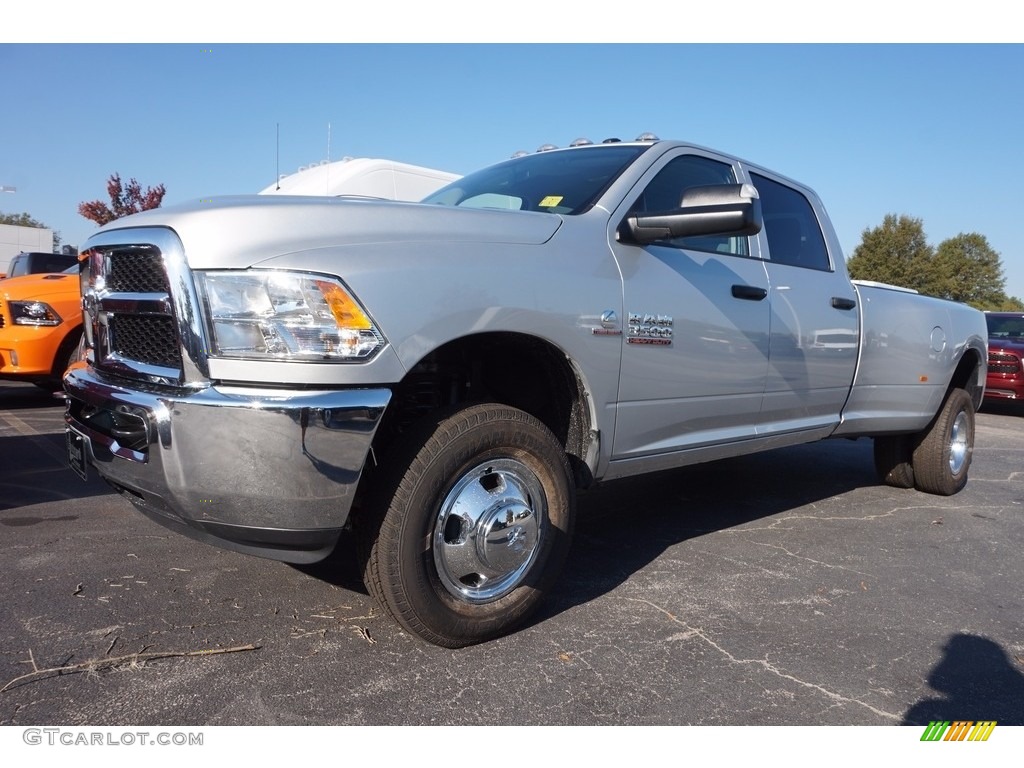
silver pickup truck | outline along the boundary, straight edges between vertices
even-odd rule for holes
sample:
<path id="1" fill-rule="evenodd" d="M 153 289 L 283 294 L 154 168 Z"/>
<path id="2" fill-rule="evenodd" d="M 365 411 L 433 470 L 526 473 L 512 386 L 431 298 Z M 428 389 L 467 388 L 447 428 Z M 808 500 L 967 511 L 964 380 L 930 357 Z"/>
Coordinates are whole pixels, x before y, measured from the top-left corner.
<path id="1" fill-rule="evenodd" d="M 877 471 L 883 483 L 939 494 L 956 494 L 966 483 L 986 374 L 986 324 L 981 312 L 889 286 L 850 283 L 831 222 L 813 190 L 766 169 L 692 144 L 654 139 L 589 145 L 524 155 L 457 180 L 419 203 L 313 198 L 223 197 L 139 214 L 106 225 L 82 249 L 81 272 L 88 354 L 66 374 L 68 461 L 81 475 L 94 470 L 144 513 L 171 529 L 232 549 L 299 564 L 323 559 L 351 523 L 368 589 L 405 629 L 431 642 L 455 648 L 503 634 L 523 621 L 556 579 L 571 541 L 576 491 L 601 481 L 827 438 L 873 436 Z"/>

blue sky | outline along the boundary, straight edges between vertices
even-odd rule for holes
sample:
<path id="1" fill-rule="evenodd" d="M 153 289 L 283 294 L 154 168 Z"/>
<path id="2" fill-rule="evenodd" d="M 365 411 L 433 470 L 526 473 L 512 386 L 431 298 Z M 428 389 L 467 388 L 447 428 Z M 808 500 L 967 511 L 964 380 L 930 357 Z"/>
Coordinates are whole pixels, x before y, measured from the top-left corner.
<path id="1" fill-rule="evenodd" d="M 280 172 L 327 158 L 328 128 L 331 124 L 330 156 L 381 157 L 463 173 L 550 142 L 563 147 L 577 137 L 632 139 L 644 131 L 692 141 L 750 159 L 813 186 L 823 198 L 848 256 L 864 231 L 892 212 L 920 218 L 932 245 L 961 232 L 981 232 L 1002 256 L 1009 294 L 1024 298 L 1024 258 L 1016 195 L 1024 163 L 1024 46 L 1015 44 L 364 44 L 201 44 L 0 44 L 4 113 L 0 123 L 0 184 L 17 187 L 15 194 L 0 194 L 0 212 L 26 212 L 60 231 L 65 242 L 80 244 L 96 227 L 76 213 L 79 201 L 106 198 L 105 181 L 111 173 L 167 187 L 166 205 L 202 196 L 256 192 L 276 178 L 275 130 L 280 123 Z"/>

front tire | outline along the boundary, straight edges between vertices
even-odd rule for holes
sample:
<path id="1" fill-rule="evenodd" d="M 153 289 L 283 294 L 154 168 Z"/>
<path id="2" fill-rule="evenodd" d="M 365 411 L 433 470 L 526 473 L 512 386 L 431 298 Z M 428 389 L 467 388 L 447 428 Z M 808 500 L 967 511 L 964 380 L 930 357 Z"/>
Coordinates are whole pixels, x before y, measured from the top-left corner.
<path id="1" fill-rule="evenodd" d="M 960 491 L 966 484 L 973 453 L 975 429 L 975 409 L 969 393 L 962 389 L 951 389 L 938 415 L 927 430 L 922 433 L 913 452 L 913 467 L 914 481 L 918 490 L 939 495 L 952 495 Z"/>
<path id="2" fill-rule="evenodd" d="M 573 525 L 575 501 L 570 469 L 562 446 L 546 427 L 529 414 L 508 406 L 488 404 L 463 407 L 415 429 L 385 461 L 387 469 L 374 479 L 378 491 L 357 522 L 366 588 L 406 630 L 429 642 L 446 647 L 460 647 L 497 637 L 522 624 L 556 579 L 567 553 Z"/>

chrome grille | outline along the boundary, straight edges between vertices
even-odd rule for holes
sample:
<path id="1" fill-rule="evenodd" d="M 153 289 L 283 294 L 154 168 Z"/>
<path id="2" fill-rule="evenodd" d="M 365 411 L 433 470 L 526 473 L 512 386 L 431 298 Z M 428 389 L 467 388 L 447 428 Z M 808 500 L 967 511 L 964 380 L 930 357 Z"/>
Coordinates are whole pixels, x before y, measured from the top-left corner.
<path id="1" fill-rule="evenodd" d="M 129 315 L 115 314 L 110 317 L 109 322 L 111 350 L 120 358 L 163 367 L 179 369 L 181 365 L 181 354 L 173 317 L 157 315 Z"/>
<path id="2" fill-rule="evenodd" d="M 112 292 L 155 293 L 168 293 L 170 289 L 160 253 L 150 248 L 112 251 L 109 257 L 109 272 L 106 278 L 106 288 Z"/>
<path id="3" fill-rule="evenodd" d="M 988 373 L 1014 374 L 1022 371 L 1021 359 L 1017 356 L 1012 354 L 998 353 L 990 353 L 988 357 Z"/>

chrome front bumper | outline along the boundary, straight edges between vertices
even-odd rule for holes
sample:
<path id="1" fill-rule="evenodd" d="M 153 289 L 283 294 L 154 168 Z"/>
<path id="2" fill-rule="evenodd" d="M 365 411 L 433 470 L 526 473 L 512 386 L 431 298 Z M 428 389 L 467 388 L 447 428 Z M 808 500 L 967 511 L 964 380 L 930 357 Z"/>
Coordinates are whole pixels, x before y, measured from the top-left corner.
<path id="1" fill-rule="evenodd" d="M 289 391 L 236 387 L 181 391 L 132 383 L 131 389 L 84 366 L 71 368 L 65 378 L 67 428 L 87 438 L 85 461 L 150 518 L 179 532 L 227 548 L 294 563 L 314 562 L 330 554 L 347 519 L 372 439 L 392 393 L 387 388 L 320 391 Z"/>

